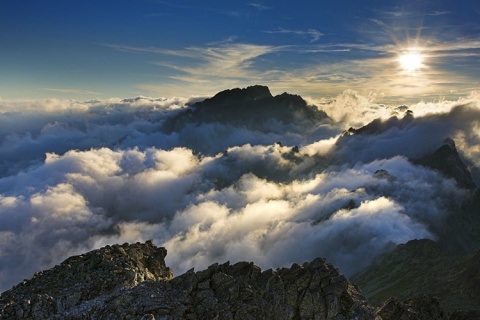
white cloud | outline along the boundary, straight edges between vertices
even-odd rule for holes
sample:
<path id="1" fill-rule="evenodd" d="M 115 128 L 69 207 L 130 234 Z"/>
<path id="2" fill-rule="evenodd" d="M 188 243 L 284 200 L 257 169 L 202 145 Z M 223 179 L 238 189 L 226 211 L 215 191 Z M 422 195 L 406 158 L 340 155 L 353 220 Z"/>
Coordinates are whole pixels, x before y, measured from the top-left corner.
<path id="1" fill-rule="evenodd" d="M 41 269 L 52 266 L 68 256 L 115 242 L 154 240 L 169 250 L 168 263 L 179 273 L 193 267 L 202 268 L 216 261 L 251 260 L 265 268 L 282 266 L 322 256 L 334 263 L 344 272 L 350 275 L 393 245 L 415 238 L 441 236 L 441 224 L 466 195 L 454 182 L 433 171 L 410 163 L 405 156 L 433 151 L 447 135 L 451 135 L 465 156 L 478 165 L 480 116 L 477 93 L 456 101 L 440 101 L 409 106 L 417 115 L 415 120 L 402 127 L 387 126 L 378 134 L 339 138 L 339 134 L 351 124 L 365 123 L 375 118 L 388 116 L 398 109 L 374 103 L 374 97 L 366 97 L 354 91 L 346 91 L 335 99 L 317 101 L 338 123 L 320 126 L 311 132 L 294 125 L 272 124 L 272 131 L 264 133 L 217 123 L 188 125 L 180 131 L 167 134 L 158 130 L 166 118 L 180 112 L 192 99 L 156 99 L 140 97 L 134 99 L 81 102 L 60 100 L 19 102 L 1 101 L 2 120 L 0 154 L 4 165 L 0 181 L 0 282 L 4 289 Z M 393 178 L 389 179 L 374 176 L 377 170 L 387 170 Z M 27 107 L 18 113 L 10 111 L 23 103 Z M 55 111 L 52 105 L 64 106 Z"/>

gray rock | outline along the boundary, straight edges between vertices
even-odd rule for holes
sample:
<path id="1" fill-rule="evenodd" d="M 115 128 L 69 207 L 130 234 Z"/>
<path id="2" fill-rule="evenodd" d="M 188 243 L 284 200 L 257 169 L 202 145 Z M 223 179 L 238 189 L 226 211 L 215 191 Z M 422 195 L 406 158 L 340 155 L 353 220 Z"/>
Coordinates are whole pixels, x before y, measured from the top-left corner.
<path id="1" fill-rule="evenodd" d="M 109 246 L 78 256 L 70 258 L 58 266 L 43 272 L 3 293 L 0 297 L 0 314 L 3 319 L 205 319 L 375 319 L 374 310 L 355 287 L 331 265 L 320 259 L 301 265 L 295 264 L 288 268 L 262 271 L 252 263 L 247 262 L 215 264 L 202 271 L 196 272 L 191 270 L 173 279 L 171 270 L 163 262 L 167 252 L 164 248 L 158 248 L 150 241 L 144 244 L 139 243 Z M 422 305 L 413 301 L 402 304 L 401 312 L 408 315 L 408 308 L 417 308 Z M 385 308 L 377 314 L 385 314 L 389 309 Z"/>

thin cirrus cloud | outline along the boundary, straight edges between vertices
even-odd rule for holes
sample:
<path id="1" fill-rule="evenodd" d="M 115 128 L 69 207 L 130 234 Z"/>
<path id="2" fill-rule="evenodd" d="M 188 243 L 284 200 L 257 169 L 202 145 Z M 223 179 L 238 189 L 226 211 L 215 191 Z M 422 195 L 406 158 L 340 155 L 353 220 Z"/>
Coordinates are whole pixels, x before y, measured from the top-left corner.
<path id="1" fill-rule="evenodd" d="M 318 41 L 324 34 L 317 30 L 312 28 L 305 30 L 297 30 L 289 29 L 279 28 L 275 30 L 272 30 L 264 31 L 264 33 L 273 34 L 292 34 L 311 37 L 310 43 L 312 43 Z"/>
<path id="2" fill-rule="evenodd" d="M 282 51 L 286 47 L 278 46 L 259 45 L 244 43 L 233 43 L 234 37 L 230 37 L 229 40 L 202 47 L 198 46 L 175 50 L 147 47 L 138 47 L 118 45 L 106 45 L 118 51 L 137 53 L 150 53 L 157 54 L 163 58 L 150 63 L 172 70 L 166 77 L 172 81 L 160 85 L 150 84 L 139 84 L 138 87 L 151 91 L 164 93 L 183 91 L 186 95 L 201 94 L 212 94 L 227 87 L 235 87 L 249 85 L 253 80 L 259 83 L 268 83 L 268 75 L 273 71 L 260 71 L 254 66 L 258 58 Z M 186 82 L 189 86 L 185 87 Z"/>
<path id="3" fill-rule="evenodd" d="M 93 91 L 78 89 L 72 89 L 54 88 L 42 88 L 42 90 L 46 91 L 71 94 L 91 95 L 98 95 L 102 93 L 100 93 Z"/>
<path id="4" fill-rule="evenodd" d="M 343 69 L 332 74 L 333 78 L 340 73 L 347 73 L 349 62 L 341 63 L 318 63 L 289 70 L 286 64 L 272 69 L 258 68 L 256 64 L 259 60 L 279 59 L 271 56 L 275 54 L 280 55 L 286 53 L 298 55 L 322 53 L 326 54 L 339 53 L 347 53 L 357 48 L 353 45 L 344 44 L 336 45 L 317 45 L 310 47 L 289 45 L 285 46 L 271 46 L 242 43 L 233 43 L 234 38 L 229 38 L 233 41 L 223 41 L 219 43 L 213 43 L 207 46 L 188 47 L 184 49 L 174 50 L 151 47 L 139 47 L 107 44 L 107 46 L 119 51 L 137 53 L 157 54 L 164 58 L 151 63 L 168 68 L 171 72 L 167 77 L 172 80 L 179 81 L 179 83 L 164 83 L 160 85 L 150 84 L 141 84 L 137 86 L 150 91 L 166 92 L 180 90 L 192 90 L 186 94 L 204 93 L 205 87 L 209 88 L 211 94 L 226 87 L 250 85 L 253 79 L 256 83 L 268 84 L 275 91 L 285 91 L 289 88 L 296 87 L 299 93 L 311 93 L 318 89 L 319 81 L 311 81 L 315 76 L 310 75 L 317 70 L 322 74 L 326 74 L 333 69 Z M 338 91 L 337 84 L 327 81 L 322 83 L 322 90 L 330 95 Z M 178 64 L 175 59 L 183 59 Z M 188 88 L 183 87 L 185 83 L 189 84 Z"/>
<path id="5" fill-rule="evenodd" d="M 165 96 L 174 95 L 181 91 L 186 95 L 203 94 L 213 94 L 227 87 L 235 87 L 246 86 L 255 83 L 267 84 L 275 92 L 283 92 L 294 86 L 299 94 L 310 96 L 334 96 L 348 88 L 367 94 L 372 91 L 385 99 L 385 103 L 396 102 L 405 103 L 412 100 L 416 102 L 419 96 L 426 98 L 438 98 L 440 94 L 453 96 L 444 90 L 447 86 L 454 87 L 458 97 L 469 93 L 474 87 L 475 80 L 470 68 L 465 68 L 457 58 L 474 59 L 480 52 L 480 45 L 477 40 L 469 39 L 457 40 L 448 45 L 432 38 L 404 40 L 382 45 L 363 43 L 335 43 L 277 46 L 235 42 L 236 36 L 231 36 L 226 40 L 203 46 L 193 46 L 180 49 L 170 49 L 154 47 L 141 47 L 113 44 L 105 44 L 115 50 L 130 53 L 155 55 L 149 58 L 151 63 L 165 69 L 162 80 L 156 83 L 137 83 L 137 88 Z M 426 58 L 422 70 L 414 74 L 405 74 L 400 68 L 399 55 L 409 49 L 412 45 L 422 51 Z M 286 33 L 292 31 L 282 29 L 270 32 Z M 371 22 L 376 25 L 385 24 L 379 20 Z M 265 63 L 269 64 L 271 68 L 264 68 Z"/>
<path id="6" fill-rule="evenodd" d="M 437 16 L 448 15 L 452 13 L 451 11 L 443 10 L 437 10 L 427 14 L 428 15 L 433 16 Z"/>
<path id="7" fill-rule="evenodd" d="M 278 51 L 283 47 L 277 46 L 259 45 L 244 43 L 233 43 L 235 37 L 231 37 L 219 44 L 201 47 L 197 46 L 176 50 L 151 47 L 141 47 L 107 44 L 107 46 L 119 51 L 138 53 L 152 53 L 167 56 L 191 58 L 192 59 L 202 61 L 213 69 L 218 68 L 224 69 L 234 66 L 242 66 L 239 70 L 249 66 L 248 63 L 254 59 L 260 56 Z M 163 65 L 162 61 L 153 63 Z"/>
<path id="8" fill-rule="evenodd" d="M 269 10 L 272 8 L 270 7 L 260 3 L 249 3 L 248 5 L 257 9 L 261 11 L 265 10 Z"/>

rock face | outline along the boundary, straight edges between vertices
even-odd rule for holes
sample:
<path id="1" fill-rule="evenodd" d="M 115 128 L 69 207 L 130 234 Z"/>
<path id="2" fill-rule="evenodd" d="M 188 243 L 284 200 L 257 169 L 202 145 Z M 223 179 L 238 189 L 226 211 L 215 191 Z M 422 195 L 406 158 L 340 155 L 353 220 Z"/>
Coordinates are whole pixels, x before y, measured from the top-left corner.
<path id="1" fill-rule="evenodd" d="M 242 262 L 232 265 L 228 263 L 220 265 L 214 264 L 206 270 L 195 273 L 191 271 L 171 281 L 173 288 L 180 289 L 189 296 L 189 306 L 183 315 L 185 318 L 212 319 L 216 317 L 220 319 L 347 319 L 355 317 L 362 319 L 372 319 L 372 313 L 366 301 L 352 285 L 334 267 L 325 263 L 323 259 L 316 259 L 311 262 L 300 265 L 295 264 L 290 268 L 262 271 L 252 263 Z"/>
<path id="2" fill-rule="evenodd" d="M 191 271 L 172 279 L 172 271 L 164 265 L 165 249 L 155 247 L 152 242 L 109 246 L 78 256 L 72 257 L 52 269 L 36 274 L 31 280 L 25 281 L 0 295 L 0 314 L 3 319 L 158 319 L 355 319 L 373 319 L 372 309 L 354 286 L 332 266 L 319 258 L 302 265 L 293 264 L 291 268 L 262 271 L 252 263 L 242 262 L 234 264 L 214 264 L 205 270 L 197 272 Z"/>
<path id="3" fill-rule="evenodd" d="M 264 131 L 274 130 L 278 123 L 285 124 L 295 124 L 299 125 L 303 128 L 316 126 L 320 122 L 330 119 L 325 112 L 317 109 L 315 106 L 309 106 L 300 96 L 284 93 L 274 97 L 266 86 L 257 85 L 248 87 L 244 89 L 237 88 L 220 92 L 213 97 L 197 103 L 192 106 L 193 108 L 181 113 L 167 121 L 164 126 L 164 130 L 168 132 L 179 131 L 188 124 L 212 123 L 215 122 L 237 126 L 247 127 L 255 130 Z"/>
<path id="4" fill-rule="evenodd" d="M 172 277 L 172 270 L 165 266 L 166 249 L 155 247 L 150 240 L 144 244 L 140 243 L 108 246 L 82 255 L 69 258 L 56 267 L 36 274 L 31 280 L 27 280 L 0 295 L 0 319 L 140 319 L 144 320 L 169 319 L 326 319 L 348 320 L 448 319 L 438 300 L 427 294 L 403 301 L 393 298 L 387 299 L 377 310 L 370 306 L 357 287 L 353 285 L 335 268 L 320 258 L 301 265 L 293 264 L 290 268 L 270 269 L 262 272 L 259 267 L 250 262 L 215 264 L 202 271 L 195 272 L 191 270 L 175 278 Z M 476 314 L 457 311 L 453 316 L 457 319 Z"/>
<path id="5" fill-rule="evenodd" d="M 43 272 L 36 273 L 32 279 L 21 283 L 0 295 L 0 314 L 6 319 L 44 319 L 55 314 L 61 314 L 74 307 L 119 289 L 133 287 L 146 280 L 164 280 L 171 279 L 173 275 L 172 270 L 165 265 L 164 259 L 167 253 L 165 249 L 156 247 L 149 241 L 144 244 L 129 244 L 109 246 L 81 255 L 68 258 L 61 264 Z"/>

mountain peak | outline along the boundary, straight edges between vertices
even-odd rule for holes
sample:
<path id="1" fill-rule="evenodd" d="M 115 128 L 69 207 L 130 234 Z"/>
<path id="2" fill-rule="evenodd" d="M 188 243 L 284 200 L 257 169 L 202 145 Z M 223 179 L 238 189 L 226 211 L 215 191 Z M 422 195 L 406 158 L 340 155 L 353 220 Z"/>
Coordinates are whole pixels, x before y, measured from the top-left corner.
<path id="1" fill-rule="evenodd" d="M 36 273 L 31 280 L 26 280 L 9 290 L 1 294 L 1 300 L 10 300 L 37 294 L 47 294 L 53 297 L 64 296 L 68 297 L 66 304 L 74 304 L 83 300 L 112 291 L 118 288 L 129 286 L 135 286 L 146 280 L 154 280 L 169 279 L 173 277 L 173 271 L 165 265 L 164 259 L 167 253 L 165 248 L 155 246 L 151 240 L 144 243 L 126 244 L 108 246 L 80 255 L 70 257 L 60 264 L 48 270 Z"/>
<path id="2" fill-rule="evenodd" d="M 459 154 L 456 148 L 454 140 L 449 137 L 445 139 L 443 144 L 434 152 L 419 159 L 413 161 L 414 163 L 429 167 L 438 170 L 447 177 L 454 178 L 459 186 L 468 189 L 475 189 L 476 186 L 468 169 L 461 159 Z"/>
<path id="3" fill-rule="evenodd" d="M 455 144 L 454 140 L 449 137 L 448 137 L 444 139 L 444 145 L 450 148 L 453 152 L 457 152 L 458 153 L 456 148 L 456 144 Z"/>
<path id="4" fill-rule="evenodd" d="M 328 114 L 314 106 L 308 105 L 306 101 L 299 96 L 286 93 L 273 97 L 268 87 L 259 85 L 255 85 L 242 89 L 238 88 L 221 91 L 211 98 L 196 103 L 189 109 L 168 120 L 165 124 L 164 128 L 167 132 L 180 131 L 186 126 L 190 124 L 197 125 L 201 123 L 218 123 L 249 128 L 263 132 L 271 132 L 279 129 L 278 124 L 289 125 L 296 125 L 300 128 L 316 128 L 319 124 L 329 120 Z"/>
<path id="5" fill-rule="evenodd" d="M 267 86 L 257 85 L 253 85 L 255 86 L 250 86 L 246 88 L 240 88 L 228 89 L 220 92 L 211 98 L 206 100 L 218 103 L 224 102 L 228 102 L 232 100 L 241 101 L 247 101 L 245 100 L 254 101 L 266 98 L 272 98 L 271 92 Z"/>

